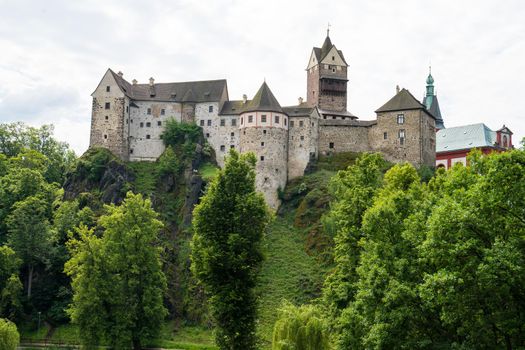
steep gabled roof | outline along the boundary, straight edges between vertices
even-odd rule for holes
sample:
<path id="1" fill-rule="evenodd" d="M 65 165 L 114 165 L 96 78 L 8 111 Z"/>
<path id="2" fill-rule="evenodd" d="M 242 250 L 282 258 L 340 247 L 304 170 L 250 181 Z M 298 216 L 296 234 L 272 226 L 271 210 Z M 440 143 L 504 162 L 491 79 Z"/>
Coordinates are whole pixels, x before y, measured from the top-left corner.
<path id="1" fill-rule="evenodd" d="M 219 111 L 219 115 L 237 115 L 241 114 L 244 110 L 249 101 L 246 102 L 246 103 L 242 100 L 232 100 L 228 101 L 225 101 L 220 112 Z"/>
<path id="2" fill-rule="evenodd" d="M 435 117 L 436 121 L 436 128 L 440 129 L 444 129 L 445 128 L 443 119 L 441 113 L 438 100 L 436 95 L 432 95 L 434 96 L 426 96 L 423 102 L 429 112 Z"/>
<path id="3" fill-rule="evenodd" d="M 123 78 L 109 69 L 123 93 L 130 98 L 136 100 L 160 101 L 183 102 L 203 102 L 220 101 L 224 90 L 227 85 L 226 79 L 216 80 L 181 82 L 163 83 L 157 83 L 152 86 L 149 84 L 131 84 Z"/>
<path id="4" fill-rule="evenodd" d="M 271 91 L 265 81 L 263 83 L 258 91 L 251 101 L 248 102 L 244 112 L 253 111 L 269 111 L 283 113 L 283 111 L 279 103 Z"/>
<path id="5" fill-rule="evenodd" d="M 332 44 L 332 43 L 329 37 L 330 36 L 327 36 L 321 48 L 315 47 L 313 49 L 314 54 L 318 63 L 320 63 L 328 54 L 332 48 L 336 46 Z M 348 66 L 348 63 L 347 63 L 341 50 L 337 50 L 337 47 L 336 50 L 345 64 Z"/>
<path id="6" fill-rule="evenodd" d="M 462 126 L 443 129 L 438 131 L 436 135 L 436 152 L 445 152 L 462 150 L 466 150 L 474 148 L 487 147 L 496 148 L 496 132 L 491 130 L 483 123 Z"/>
<path id="7" fill-rule="evenodd" d="M 393 97 L 381 107 L 374 112 L 379 113 L 379 112 L 398 111 L 419 109 L 426 111 L 428 113 L 425 106 L 418 101 L 409 91 L 403 88 Z"/>

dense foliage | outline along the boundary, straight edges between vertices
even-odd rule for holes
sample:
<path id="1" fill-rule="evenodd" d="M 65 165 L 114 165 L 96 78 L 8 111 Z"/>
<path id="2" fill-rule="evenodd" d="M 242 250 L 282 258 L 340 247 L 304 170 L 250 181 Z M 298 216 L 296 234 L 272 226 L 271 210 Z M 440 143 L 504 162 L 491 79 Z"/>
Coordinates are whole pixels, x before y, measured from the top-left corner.
<path id="1" fill-rule="evenodd" d="M 367 162 L 376 156 L 367 155 L 354 167 L 339 174 L 334 183 L 338 201 L 334 203 L 331 215 L 337 232 L 336 269 L 326 282 L 325 298 L 338 349 L 458 348 L 518 348 L 524 346 L 525 278 L 524 270 L 525 248 L 525 153 L 520 150 L 484 157 L 475 152 L 469 159 L 470 166 L 457 165 L 449 171 L 440 171 L 428 184 L 422 183 L 416 170 L 410 165 L 396 165 L 382 177 L 379 160 Z"/>
<path id="2" fill-rule="evenodd" d="M 0 318 L 0 350 L 16 350 L 19 343 L 19 336 L 16 325 L 8 320 Z"/>
<path id="3" fill-rule="evenodd" d="M 269 213 L 261 193 L 255 192 L 255 156 L 250 153 L 241 156 L 231 149 L 224 168 L 210 185 L 200 204 L 195 208 L 193 224 L 195 232 L 192 243 L 192 267 L 196 275 L 203 284 L 210 297 L 209 302 L 216 327 L 216 342 L 221 349 L 238 350 L 250 350 L 256 347 L 255 325 L 256 319 L 256 298 L 254 292 L 258 272 L 263 258 L 260 245 L 262 236 L 269 219 Z"/>
<path id="4" fill-rule="evenodd" d="M 73 302 L 69 310 L 73 322 L 78 324 L 84 345 L 90 348 L 95 347 L 103 340 L 114 348 L 125 348 L 133 344 L 134 349 L 139 349 L 145 341 L 153 339 L 157 336 L 166 311 L 163 305 L 163 297 L 166 287 L 166 280 L 161 268 L 160 249 L 155 245 L 159 231 L 162 226 L 151 206 L 151 201 L 143 199 L 141 195 L 133 195 L 130 191 L 121 206 L 106 206 L 107 213 L 98 220 L 103 233 L 102 237 L 97 237 L 92 229 L 82 226 L 77 231 L 79 238 L 70 240 L 68 244 L 72 257 L 65 265 L 66 272 L 72 277 L 72 284 L 74 293 Z"/>
<path id="5" fill-rule="evenodd" d="M 273 335 L 272 350 L 326 350 L 330 349 L 327 325 L 320 312 L 317 308 L 311 305 L 305 305 L 297 307 L 289 303 L 285 303 L 279 310 L 279 315 L 274 327 Z"/>

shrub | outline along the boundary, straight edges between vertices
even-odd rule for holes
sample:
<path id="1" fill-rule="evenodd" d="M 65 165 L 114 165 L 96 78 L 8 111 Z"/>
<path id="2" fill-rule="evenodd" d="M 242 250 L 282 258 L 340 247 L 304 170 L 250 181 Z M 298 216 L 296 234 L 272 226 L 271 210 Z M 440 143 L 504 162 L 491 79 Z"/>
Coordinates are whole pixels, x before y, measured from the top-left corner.
<path id="1" fill-rule="evenodd" d="M 20 338 L 17 329 L 16 325 L 8 320 L 0 318 L 0 350 L 15 350 L 19 343 Z"/>
<path id="2" fill-rule="evenodd" d="M 328 338 L 328 334 L 325 322 L 317 308 L 311 305 L 304 305 L 297 307 L 288 302 L 284 302 L 279 311 L 279 317 L 275 324 L 273 335 L 272 350 L 287 350 L 291 349 L 298 350 L 325 350 L 330 349 Z"/>

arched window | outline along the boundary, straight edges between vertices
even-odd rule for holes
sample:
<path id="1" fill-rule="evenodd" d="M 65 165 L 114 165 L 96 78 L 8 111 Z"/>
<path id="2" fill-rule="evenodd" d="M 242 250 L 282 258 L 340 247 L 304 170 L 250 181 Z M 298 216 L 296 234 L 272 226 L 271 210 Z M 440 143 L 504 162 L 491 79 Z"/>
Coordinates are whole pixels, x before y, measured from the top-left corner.
<path id="1" fill-rule="evenodd" d="M 507 135 L 503 135 L 503 147 L 506 148 L 508 147 L 508 140 Z"/>

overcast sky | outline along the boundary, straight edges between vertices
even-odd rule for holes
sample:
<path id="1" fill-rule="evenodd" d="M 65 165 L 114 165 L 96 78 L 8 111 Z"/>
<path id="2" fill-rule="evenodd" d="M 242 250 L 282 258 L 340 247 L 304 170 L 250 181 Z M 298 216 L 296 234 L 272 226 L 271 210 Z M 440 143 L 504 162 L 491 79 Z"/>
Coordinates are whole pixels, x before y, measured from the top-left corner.
<path id="1" fill-rule="evenodd" d="M 338 49 L 342 50 L 349 65 L 349 90 L 348 109 L 362 119 L 374 119 L 374 111 L 394 95 L 397 84 L 408 89 L 418 98 L 422 98 L 430 61 L 446 127 L 482 122 L 495 130 L 505 124 L 513 131 L 515 144 L 525 135 L 524 89 L 525 79 L 525 0 L 433 0 L 351 0 L 331 1 L 241 0 L 126 1 L 92 0 L 0 0 L 0 122 L 24 121 L 32 125 L 55 124 L 57 138 L 68 142 L 80 156 L 88 147 L 91 110 L 91 95 L 108 67 L 124 73 L 124 78 L 145 83 L 151 75 L 159 82 L 218 79 L 227 78 L 230 99 L 240 99 L 243 93 L 253 97 L 264 78 L 282 105 L 295 105 L 298 97 L 306 94 L 306 66 L 313 46 L 321 46 L 326 35 L 327 22 L 331 24 L 330 37 Z"/>

